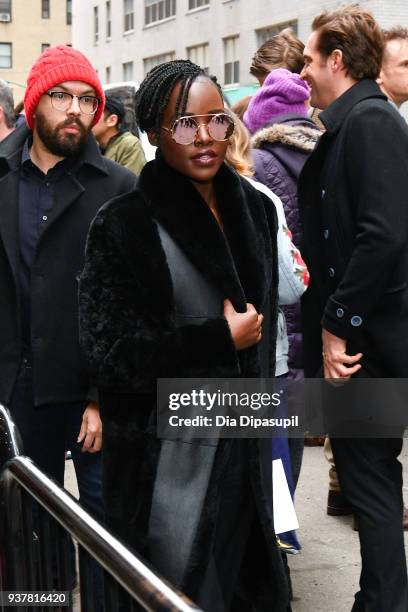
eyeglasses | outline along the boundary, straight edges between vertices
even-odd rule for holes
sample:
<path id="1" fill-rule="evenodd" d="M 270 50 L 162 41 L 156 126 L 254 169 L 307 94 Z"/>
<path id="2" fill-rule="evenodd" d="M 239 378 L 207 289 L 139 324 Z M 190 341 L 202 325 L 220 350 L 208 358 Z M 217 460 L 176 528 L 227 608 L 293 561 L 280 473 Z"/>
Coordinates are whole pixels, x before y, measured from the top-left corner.
<path id="1" fill-rule="evenodd" d="M 98 97 L 87 95 L 78 96 L 67 92 L 57 91 L 50 91 L 45 93 L 51 98 L 51 103 L 54 109 L 64 112 L 71 108 L 74 98 L 78 100 L 79 107 L 81 112 L 88 115 L 92 115 L 95 114 L 100 103 L 100 99 Z"/>
<path id="2" fill-rule="evenodd" d="M 170 128 L 162 126 L 163 129 L 171 133 L 171 137 L 179 144 L 184 145 L 191 145 L 195 140 L 199 130 L 203 124 L 207 127 L 210 137 L 217 141 L 225 141 L 234 133 L 234 121 L 230 116 L 224 113 L 189 116 L 178 117 L 174 122 Z M 198 123 L 195 117 L 211 117 L 206 123 Z"/>

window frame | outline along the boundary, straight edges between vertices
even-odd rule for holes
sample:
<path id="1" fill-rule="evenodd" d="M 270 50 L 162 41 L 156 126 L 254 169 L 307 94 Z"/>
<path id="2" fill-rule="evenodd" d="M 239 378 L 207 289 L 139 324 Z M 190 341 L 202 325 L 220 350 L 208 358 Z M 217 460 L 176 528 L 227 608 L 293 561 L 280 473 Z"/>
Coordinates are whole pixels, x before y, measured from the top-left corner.
<path id="1" fill-rule="evenodd" d="M 122 71 L 123 81 L 133 81 L 134 79 L 134 62 L 132 59 L 131 61 L 125 62 L 122 63 Z M 127 70 L 128 69 L 124 67 L 127 66 L 125 67 L 131 66 L 131 73 L 130 78 L 128 75 L 124 75 Z"/>
<path id="2" fill-rule="evenodd" d="M 10 52 L 9 56 L 5 55 L 4 56 L 0 54 L 0 57 L 9 57 L 10 59 L 10 65 L 8 66 L 0 66 L 0 70 L 9 70 L 13 68 L 13 44 L 14 43 L 6 41 L 8 42 L 0 42 L 0 49 L 2 45 L 7 46 L 9 47 L 10 51 Z"/>
<path id="3" fill-rule="evenodd" d="M 9 21 L 12 21 L 12 0 L 3 0 L 8 3 L 8 8 L 2 9 L 0 9 L 0 14 L 8 14 L 10 18 Z"/>
<path id="4" fill-rule="evenodd" d="M 211 5 L 210 4 L 210 0 L 188 0 L 188 10 L 191 11 Z"/>
<path id="5" fill-rule="evenodd" d="M 123 33 L 134 32 L 134 16 L 135 12 L 134 7 L 134 0 L 123 0 Z M 127 10 L 127 4 L 129 1 L 131 4 L 131 10 Z"/>
<path id="6" fill-rule="evenodd" d="M 187 58 L 194 63 L 198 64 L 204 71 L 208 76 L 210 73 L 210 64 L 209 60 L 210 42 L 205 42 L 200 44 L 190 46 L 186 48 Z M 207 65 L 202 65 L 202 63 L 198 61 L 197 54 L 198 50 L 202 50 L 204 58 L 207 60 Z"/>
<path id="7" fill-rule="evenodd" d="M 51 5 L 50 0 L 41 0 L 41 18 L 44 19 L 50 19 L 51 17 Z"/>
<path id="8" fill-rule="evenodd" d="M 234 35 L 223 39 L 224 45 L 224 86 L 234 86 L 239 85 L 240 81 L 240 68 L 239 53 L 237 48 L 239 43 L 240 35 Z M 233 41 L 233 49 L 232 60 L 227 61 L 228 52 L 227 45 L 229 41 Z"/>
<path id="9" fill-rule="evenodd" d="M 99 7 L 98 5 L 94 5 L 93 10 L 93 31 L 94 37 L 93 35 L 95 45 L 99 43 Z"/>
<path id="10" fill-rule="evenodd" d="M 154 25 L 175 17 L 177 13 L 177 0 L 144 0 L 144 5 L 145 9 L 144 16 L 144 25 L 147 26 Z"/>
<path id="11" fill-rule="evenodd" d="M 72 0 L 66 0 L 66 24 L 68 25 L 72 25 Z"/>
<path id="12" fill-rule="evenodd" d="M 105 16 L 106 30 L 105 32 L 106 36 L 106 40 L 110 40 L 112 36 L 112 15 L 111 17 L 112 5 L 111 0 L 106 0 L 105 3 Z"/>

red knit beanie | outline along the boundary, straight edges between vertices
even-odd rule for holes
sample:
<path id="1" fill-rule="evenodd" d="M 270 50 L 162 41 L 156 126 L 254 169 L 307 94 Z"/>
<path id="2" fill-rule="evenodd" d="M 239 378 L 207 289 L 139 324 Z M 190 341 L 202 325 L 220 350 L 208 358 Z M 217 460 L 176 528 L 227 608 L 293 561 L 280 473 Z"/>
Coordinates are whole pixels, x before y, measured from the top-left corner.
<path id="1" fill-rule="evenodd" d="M 105 95 L 98 74 L 89 61 L 81 52 L 65 45 L 60 45 L 47 48 L 40 56 L 32 67 L 27 79 L 27 85 L 24 100 L 24 106 L 27 124 L 31 130 L 34 123 L 33 116 L 42 95 L 56 85 L 68 81 L 80 81 L 89 84 L 96 92 L 101 101 L 93 119 L 93 125 L 98 122 L 103 112 L 105 103 Z"/>

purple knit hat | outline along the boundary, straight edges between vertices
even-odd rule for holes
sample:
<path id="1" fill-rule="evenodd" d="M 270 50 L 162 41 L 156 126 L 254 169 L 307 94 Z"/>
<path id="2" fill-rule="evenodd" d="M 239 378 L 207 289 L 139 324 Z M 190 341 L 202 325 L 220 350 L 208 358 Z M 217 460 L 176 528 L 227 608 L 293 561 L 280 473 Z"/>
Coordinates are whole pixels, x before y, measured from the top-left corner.
<path id="1" fill-rule="evenodd" d="M 261 87 L 252 98 L 244 115 L 244 123 L 251 133 L 254 133 L 265 125 L 271 122 L 273 118 L 279 115 L 292 114 L 296 114 L 307 117 L 307 108 L 305 102 L 310 96 L 310 89 L 308 84 L 300 78 L 299 74 L 291 72 L 283 68 L 273 70 L 269 73 Z"/>

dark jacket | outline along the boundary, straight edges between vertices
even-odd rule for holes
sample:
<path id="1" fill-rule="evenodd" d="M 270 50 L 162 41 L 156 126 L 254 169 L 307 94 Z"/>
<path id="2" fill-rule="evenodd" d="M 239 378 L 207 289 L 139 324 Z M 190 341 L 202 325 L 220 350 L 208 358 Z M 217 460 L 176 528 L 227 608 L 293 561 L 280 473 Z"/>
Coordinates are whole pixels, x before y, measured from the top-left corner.
<path id="1" fill-rule="evenodd" d="M 312 151 L 321 133 L 312 120 L 296 115 L 286 115 L 277 118 L 270 124 L 257 131 L 252 137 L 254 172 L 254 178 L 264 184 L 280 197 L 283 203 L 288 226 L 293 236 L 293 243 L 300 248 L 301 236 L 297 192 L 297 184 L 300 173 L 308 156 Z M 283 307 L 287 326 L 289 345 L 289 358 L 288 362 L 291 377 L 297 378 L 301 375 L 303 366 L 301 310 L 299 303 Z"/>
<path id="2" fill-rule="evenodd" d="M 303 169 L 299 184 L 299 200 L 304 232 L 302 250 L 311 275 L 311 284 L 304 297 L 305 357 L 309 375 L 314 375 L 321 365 L 321 326 L 337 336 L 347 340 L 347 350 L 353 354 L 361 350 L 363 370 L 368 376 L 403 377 L 408 376 L 408 289 L 408 126 L 372 80 L 362 80 L 348 90 L 319 115 L 327 130 Z"/>
<path id="3" fill-rule="evenodd" d="M 176 325 L 173 286 L 154 218 L 161 224 L 202 274 L 219 292 L 221 298 L 229 298 L 237 310 L 245 312 L 247 300 L 260 312 L 270 296 L 272 330 L 277 326 L 276 218 L 262 195 L 225 164 L 220 170 L 215 181 L 218 202 L 228 242 L 211 212 L 189 180 L 167 166 L 159 155 L 142 170 L 137 190 L 104 206 L 93 223 L 88 240 L 86 262 L 80 285 L 81 338 L 100 392 L 104 437 L 104 488 L 109 525 L 140 553 L 152 561 L 162 574 L 194 599 L 207 566 L 212 548 L 221 484 L 231 449 L 232 440 L 221 440 L 215 445 L 195 441 L 194 445 L 186 444 L 179 451 L 193 455 L 178 468 L 170 451 L 178 446 L 157 440 L 154 426 L 156 381 L 158 377 L 182 377 L 186 378 L 259 376 L 261 367 L 259 346 L 237 353 L 226 321 L 221 314 L 204 320 L 199 324 Z M 266 501 L 260 464 L 260 446 L 257 440 L 242 440 L 249 448 L 251 477 L 269 553 L 269 562 L 254 536 L 250 567 L 246 575 L 255 605 L 260 594 L 264 564 L 272 562 L 274 578 L 266 587 L 278 610 L 285 610 L 287 593 L 273 530 L 272 504 Z M 160 472 L 170 466 L 172 483 L 160 481 Z M 180 484 L 180 472 L 187 469 L 186 488 Z M 162 511 L 156 512 L 159 498 Z M 181 504 L 178 489 L 183 489 Z M 275 350 L 273 337 L 270 350 Z"/>
<path id="4" fill-rule="evenodd" d="M 89 388 L 88 368 L 80 350 L 78 338 L 78 311 L 77 294 L 78 278 L 83 266 L 85 241 L 91 221 L 102 204 L 109 198 L 132 189 L 136 182 L 133 174 L 101 156 L 95 140 L 91 135 L 85 149 L 71 169 L 59 183 L 55 203 L 49 214 L 49 220 L 40 238 L 31 277 L 31 330 L 35 401 L 36 405 L 59 402 L 83 401 L 87 399 Z M 0 313 L 0 401 L 8 404 L 22 359 L 21 314 L 19 288 L 18 193 L 22 148 L 30 132 L 25 126 L 20 126 L 0 146 L 0 286 L 1 290 Z"/>

